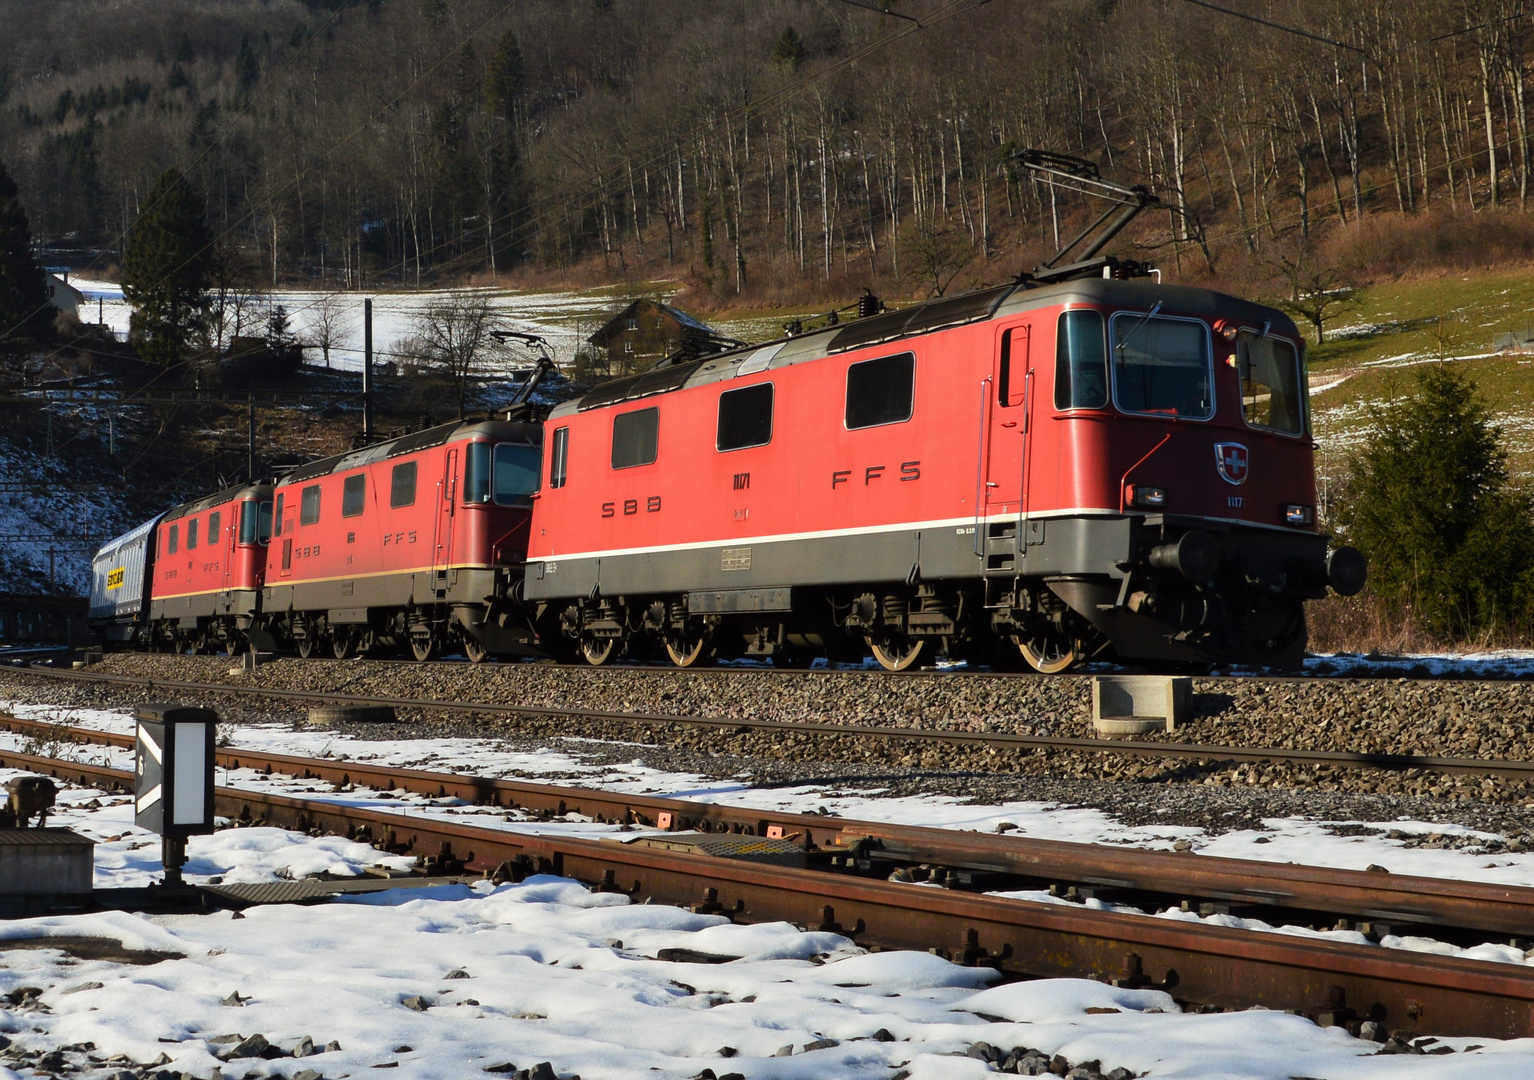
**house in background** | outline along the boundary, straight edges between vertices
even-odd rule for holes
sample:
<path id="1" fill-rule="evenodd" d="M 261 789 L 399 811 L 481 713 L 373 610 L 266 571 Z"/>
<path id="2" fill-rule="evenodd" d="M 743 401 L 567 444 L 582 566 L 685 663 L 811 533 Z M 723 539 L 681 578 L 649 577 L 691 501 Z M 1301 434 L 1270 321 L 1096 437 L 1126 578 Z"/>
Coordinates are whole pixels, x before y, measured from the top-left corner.
<path id="1" fill-rule="evenodd" d="M 719 335 L 710 327 L 682 311 L 663 303 L 643 298 L 633 301 L 587 339 L 599 354 L 606 357 L 606 374 L 613 376 L 645 371 L 667 356 L 690 347 L 710 352 L 710 343 L 719 341 Z"/>
<path id="2" fill-rule="evenodd" d="M 62 276 L 51 272 L 46 275 L 50 302 L 58 311 L 68 313 L 78 318 L 80 306 L 84 303 L 85 297 L 81 292 L 68 283 L 68 272 L 64 271 Z"/>

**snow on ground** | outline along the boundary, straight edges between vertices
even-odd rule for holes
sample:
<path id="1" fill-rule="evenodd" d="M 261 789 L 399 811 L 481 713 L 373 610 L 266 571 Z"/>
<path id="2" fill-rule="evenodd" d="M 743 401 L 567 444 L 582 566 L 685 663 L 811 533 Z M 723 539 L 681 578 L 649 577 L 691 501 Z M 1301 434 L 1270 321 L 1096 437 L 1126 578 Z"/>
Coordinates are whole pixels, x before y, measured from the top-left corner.
<path id="1" fill-rule="evenodd" d="M 396 293 L 323 292 L 312 290 L 277 290 L 259 295 L 260 311 L 253 319 L 252 333 L 261 333 L 269 306 L 282 305 L 289 316 L 291 329 L 302 342 L 311 342 L 323 303 L 328 299 L 336 313 L 337 324 L 329 361 L 334 369 L 361 371 L 363 352 L 363 299 L 373 299 L 373 340 L 377 362 L 391 360 L 400 343 L 416 334 L 416 320 L 445 295 L 484 295 L 509 328 L 546 337 L 558 362 L 568 363 L 586 338 L 632 298 L 624 294 L 557 292 L 529 292 L 480 288 Z M 102 319 L 120 337 L 127 335 L 130 309 L 118 284 L 76 277 L 70 282 L 87 296 L 80 317 L 87 323 Z M 318 349 L 308 352 L 310 363 L 320 362 Z"/>
<path id="2" fill-rule="evenodd" d="M 1407 847 L 1408 838 L 1432 835 L 1490 839 L 1493 835 L 1457 825 L 1403 819 L 1378 823 L 1287 818 L 1266 819 L 1263 828 L 1230 830 L 1215 836 L 1194 825 L 1126 826 L 1099 809 L 1040 802 L 972 806 L 947 796 L 881 797 L 876 793 L 831 792 L 815 785 L 786 788 L 753 788 L 745 780 L 721 780 L 651 769 L 638 758 L 622 766 L 588 765 L 579 756 L 584 739 L 562 738 L 535 752 L 506 750 L 490 740 L 436 739 L 369 742 L 328 731 L 245 725 L 233 730 L 234 745 L 263 751 L 393 766 L 559 783 L 796 813 L 825 813 L 844 818 L 995 833 L 1003 829 L 1028 838 L 1170 850 L 1181 840 L 1205 856 L 1357 869 L 1380 865 L 1402 874 L 1534 887 L 1534 853 L 1489 855 L 1472 843 L 1460 848 Z M 311 841 L 275 829 L 225 832 L 191 840 L 186 876 L 192 881 L 253 881 L 320 875 L 354 877 L 375 863 L 405 867 L 409 860 L 389 862 L 368 847 L 335 838 Z M 218 783 L 247 789 L 325 799 L 376 810 L 472 821 L 476 825 L 542 834 L 623 840 L 643 831 L 573 815 L 550 821 L 453 799 L 365 789 L 338 792 L 321 783 L 245 770 L 219 769 Z M 152 837 L 133 829 L 130 799 L 70 792 L 55 821 L 97 839 L 97 886 L 141 886 L 158 873 L 158 846 Z M 1509 963 L 1534 964 L 1523 950 L 1492 944 L 1463 949 L 1415 934 L 1385 936 L 1380 946 Z M 121 713 L 0 703 L 16 715 L 120 732 L 133 731 L 133 720 Z M 1355 944 L 1372 944 L 1352 931 L 1319 931 L 1213 914 L 1205 921 L 1259 931 L 1322 936 Z M 47 749 L 120 768 L 132 768 L 131 750 L 72 746 Z M 26 749 L 32 739 L 0 734 L 0 744 Z M 1180 920 L 1200 917 L 1171 909 L 1147 914 Z M 1002 894 L 1051 903 L 1045 892 Z M 1092 901 L 1092 905 L 1134 913 L 1140 909 Z M 1380 831 L 1357 835 L 1359 825 L 1373 826 Z"/>
<path id="3" fill-rule="evenodd" d="M 913 1080 L 960 1080 L 994 1074 L 983 1062 L 961 1055 L 982 1042 L 1166 1078 L 1413 1077 L 1534 1077 L 1534 1042 L 1443 1039 L 1434 1045 L 1466 1052 L 1440 1056 L 1375 1056 L 1378 1046 L 1286 1014 L 1260 1010 L 1222 1015 L 1184 1015 L 1164 992 L 1122 990 L 1084 980 L 1048 980 L 988 988 L 996 976 L 919 952 L 865 953 L 843 937 L 776 924 L 733 926 L 725 919 L 591 892 L 572 881 L 539 876 L 516 885 L 398 889 L 306 907 L 267 906 L 231 915 L 149 917 L 122 912 L 13 920 L 0 926 L 0 1031 L 21 1051 L 93 1046 L 64 1054 L 85 1077 L 103 1078 L 132 1063 L 151 1063 L 197 1077 L 355 1076 L 390 1067 L 397 1078 L 462 1078 L 495 1066 L 551 1064 L 555 1073 L 596 1079 L 697 1077 L 703 1068 L 756 1080 L 887 1077 L 903 1068 Z M 381 859 L 363 845 L 252 828 L 192 839 L 193 876 L 220 869 L 225 881 L 270 879 L 275 871 L 351 873 Z M 97 850 L 129 847 L 97 874 L 113 883 L 143 882 L 159 845 L 128 825 L 131 803 L 70 789 L 58 821 L 94 832 L 121 829 L 128 835 Z M 130 950 L 157 953 L 134 963 L 71 957 L 67 941 L 48 948 L 49 938 L 111 938 Z M 313 1057 L 223 1059 L 256 1034 L 285 1053 L 314 1048 Z M 741 958 L 718 965 L 657 959 L 662 948 Z"/>
<path id="4" fill-rule="evenodd" d="M 486 1068 L 550 1063 L 554 1073 L 592 1079 L 697 1077 L 703 1068 L 757 1080 L 887 1077 L 900 1068 L 914 1080 L 962 1080 L 995 1074 L 983 1061 L 961 1056 L 979 1041 L 1168 1078 L 1459 1077 L 1534 1077 L 1534 1040 L 1481 1043 L 1476 1051 L 1434 1057 L 1374 1056 L 1377 1046 L 1281 1012 L 1185 1015 L 1164 992 L 1121 990 L 1086 980 L 1050 980 L 989 987 L 996 975 L 918 952 L 865 953 L 843 938 L 778 924 L 735 927 L 722 918 L 590 892 L 568 880 L 540 876 L 516 885 L 400 890 L 313 907 L 269 906 L 245 914 L 149 918 L 123 913 L 18 920 L 0 928 L 0 939 L 93 935 L 180 958 L 144 966 L 68 958 L 60 949 L 10 949 L 0 970 L 0 994 L 38 987 L 34 1005 L 0 1009 L 0 1025 L 20 1049 L 93 1044 L 99 1078 L 115 1054 L 195 1075 L 291 1076 L 302 1067 L 330 1077 L 367 1075 L 386 1067 L 398 1079 L 484 1076 Z M 223 1063 L 238 1038 L 258 1035 L 289 1053 L 307 1039 L 319 1053 L 300 1060 L 245 1058 Z M 741 958 L 721 965 L 656 960 L 662 948 L 684 948 Z M 1471 1040 L 1445 1039 L 1437 1045 L 1465 1049 Z"/>
<path id="5" fill-rule="evenodd" d="M 151 917 L 122 913 L 37 918 L 0 923 L 0 1030 L 22 1050 L 94 1043 L 94 1077 L 110 1076 L 113 1054 L 210 1078 L 239 1038 L 259 1034 L 286 1052 L 308 1037 L 322 1051 L 311 1060 L 249 1058 L 223 1064 L 224 1075 L 292 1077 L 305 1067 L 337 1079 L 391 1066 L 399 1079 L 477 1076 L 488 1066 L 552 1064 L 556 1072 L 593 1078 L 696 1077 L 704 1067 L 756 1080 L 886 1077 L 903 1068 L 916 1080 L 989 1076 L 983 1061 L 956 1056 L 980 1041 L 1161 1077 L 1534 1077 L 1534 1040 L 1491 1042 L 1455 1055 L 1374 1057 L 1377 1046 L 1278 1012 L 1184 1016 L 1166 994 L 1054 979 L 985 989 L 993 976 L 919 953 L 866 954 L 844 938 L 776 924 L 736 928 L 723 919 L 589 892 L 574 882 L 544 877 L 513 885 L 394 890 L 307 907 L 270 906 L 231 916 Z M 968 807 L 948 798 L 881 799 L 805 788 L 766 790 L 630 765 L 596 767 L 579 760 L 580 740 L 554 740 L 537 752 L 510 752 L 474 739 L 374 742 L 274 725 L 233 729 L 239 746 L 436 769 L 531 776 L 740 804 L 991 831 L 1005 819 L 1023 835 L 1163 847 L 1187 837 L 1205 854 L 1359 867 L 1383 860 L 1395 871 L 1534 884 L 1534 857 L 1499 856 L 1495 867 L 1467 851 L 1408 850 L 1383 837 L 1335 837 L 1322 822 L 1283 820 L 1213 838 L 1189 827 L 1128 828 L 1095 811 L 1042 803 Z M 270 828 L 248 828 L 191 839 L 187 875 L 193 881 L 356 876 L 372 865 L 407 862 L 339 838 L 311 838 Z M 142 886 L 158 875 L 158 839 L 133 827 L 131 798 L 69 788 L 52 822 L 97 838 L 97 886 Z M 623 830 L 577 818 L 539 823 L 449 800 L 373 791 L 333 792 L 312 782 L 220 769 L 220 783 L 292 792 L 515 829 L 609 837 Z M 6 940 L 97 936 L 180 958 L 146 965 L 76 959 L 59 949 L 6 946 Z M 17 713 L 117 731 L 133 728 L 124 713 L 1 705 Z M 1516 962 L 1515 950 L 1490 947 L 1466 954 L 1434 941 L 1386 941 L 1387 945 Z M 743 958 L 723 965 L 661 961 L 656 954 L 674 948 Z M 75 747 L 80 756 L 122 765 L 126 751 Z M 1393 821 L 1398 831 L 1457 831 L 1451 826 Z M 1254 921 L 1213 916 L 1220 924 L 1272 930 Z M 1473 1041 L 1453 1038 L 1435 1045 L 1464 1051 Z"/>
<path id="6" fill-rule="evenodd" d="M 1534 678 L 1534 650 L 1505 649 L 1450 653 L 1407 653 L 1386 655 L 1343 653 L 1310 655 L 1304 661 L 1305 671 L 1317 675 L 1354 675 L 1364 677 L 1380 677 L 1402 675 L 1443 677 L 1465 679 Z"/>
<path id="7" fill-rule="evenodd" d="M 49 459 L 18 446 L 7 438 L 0 437 L 0 480 L 16 486 L 29 481 L 37 483 L 37 490 L 0 490 L 0 536 L 7 537 L 0 545 L 0 580 L 10 592 L 48 592 L 50 584 L 79 596 L 89 593 L 90 565 L 86 548 L 94 549 L 95 543 L 81 544 L 77 538 L 99 534 L 103 523 L 120 521 L 123 511 L 121 498 L 104 493 L 55 492 L 43 494 L 54 468 Z M 74 452 L 94 452 L 94 447 L 87 446 Z"/>

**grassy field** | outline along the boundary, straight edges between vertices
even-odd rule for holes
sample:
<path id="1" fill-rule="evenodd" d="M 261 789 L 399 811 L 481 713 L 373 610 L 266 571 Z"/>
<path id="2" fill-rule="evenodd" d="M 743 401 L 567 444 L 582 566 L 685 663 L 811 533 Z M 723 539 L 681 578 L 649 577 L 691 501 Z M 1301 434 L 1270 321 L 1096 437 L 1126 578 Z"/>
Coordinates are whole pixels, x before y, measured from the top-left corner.
<path id="1" fill-rule="evenodd" d="M 1338 476 L 1344 469 L 1348 451 L 1368 432 L 1367 404 L 1381 401 L 1412 389 L 1414 370 L 1423 363 L 1453 361 L 1475 380 L 1504 430 L 1516 475 L 1534 475 L 1534 353 L 1494 352 L 1496 335 L 1534 327 L 1534 267 L 1383 284 L 1364 289 L 1357 304 L 1343 312 L 1328 330 L 1326 344 L 1310 349 L 1311 401 L 1320 451 L 1317 466 L 1324 477 Z"/>

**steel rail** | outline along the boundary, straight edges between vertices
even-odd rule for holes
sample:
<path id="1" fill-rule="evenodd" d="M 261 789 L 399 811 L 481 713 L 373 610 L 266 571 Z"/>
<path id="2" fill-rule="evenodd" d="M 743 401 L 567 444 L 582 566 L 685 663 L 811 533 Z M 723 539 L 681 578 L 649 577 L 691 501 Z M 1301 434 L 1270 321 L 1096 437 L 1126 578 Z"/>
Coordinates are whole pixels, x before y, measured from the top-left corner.
<path id="1" fill-rule="evenodd" d="M 1275 762 L 1305 766 L 1396 771 L 1415 769 L 1440 773 L 1534 780 L 1534 760 L 1495 759 L 1309 750 L 1292 748 L 1021 735 L 1012 733 L 793 721 L 774 721 L 737 717 L 613 711 L 593 709 L 346 694 L 330 692 L 195 682 L 27 666 L 8 670 L 63 680 L 88 681 L 194 693 L 261 697 L 356 706 L 384 705 L 427 711 L 619 723 L 643 726 L 685 725 L 750 731 L 873 738 L 912 742 L 992 747 L 1010 750 L 1124 755 L 1212 762 Z"/>
<path id="2" fill-rule="evenodd" d="M 864 839 L 876 840 L 879 854 L 914 863 L 1019 876 L 1050 884 L 1068 883 L 1179 898 L 1199 898 L 1255 907 L 1294 910 L 1391 923 L 1431 924 L 1461 930 L 1524 936 L 1534 927 L 1534 888 L 1406 875 L 1160 852 L 784 812 L 344 760 L 311 758 L 246 748 L 217 748 L 218 766 L 386 790 L 401 789 L 425 796 L 525 809 L 560 816 L 573 812 L 600 821 L 635 823 L 667 829 L 793 838 L 808 846 L 825 849 L 847 848 Z M 0 715 L 0 730 L 53 741 L 133 748 L 132 735 Z"/>
<path id="3" fill-rule="evenodd" d="M 697 910 L 753 922 L 788 921 L 831 930 L 859 919 L 864 940 L 889 949 L 939 948 L 959 962 L 992 964 L 1018 977 L 1095 976 L 1145 986 L 1154 971 L 1183 1002 L 1221 1008 L 1294 1008 L 1329 1024 L 1358 1017 L 1435 1035 L 1516 1038 L 1534 1034 L 1534 969 L 1132 915 L 941 890 L 590 839 L 528 834 L 339 804 L 219 787 L 215 797 L 217 811 L 232 818 L 372 840 L 390 851 L 457 855 L 469 869 L 515 868 L 517 873 L 550 872 L 656 903 L 692 905 Z M 123 789 L 133 781 L 127 770 L 0 751 L 0 765 L 33 770 L 90 786 Z"/>

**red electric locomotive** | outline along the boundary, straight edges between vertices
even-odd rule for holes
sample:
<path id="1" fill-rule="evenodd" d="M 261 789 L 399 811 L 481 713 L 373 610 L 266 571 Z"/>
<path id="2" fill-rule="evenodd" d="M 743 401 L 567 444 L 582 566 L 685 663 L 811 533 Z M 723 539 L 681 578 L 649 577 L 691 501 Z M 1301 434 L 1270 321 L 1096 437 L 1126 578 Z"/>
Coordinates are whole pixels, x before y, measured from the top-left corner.
<path id="1" fill-rule="evenodd" d="M 271 486 L 245 484 L 177 507 L 160 518 L 155 530 L 155 545 L 149 594 L 148 640 L 151 647 L 201 651 L 227 647 L 231 652 L 242 647 L 259 613 L 260 592 L 266 565 L 266 547 L 271 524 Z"/>
<path id="2" fill-rule="evenodd" d="M 1230 661 L 1294 667 L 1307 641 L 1302 600 L 1362 587 L 1362 558 L 1318 535 L 1302 335 L 1282 312 L 1212 291 L 1101 277 L 1009 284 L 613 382 L 556 408 L 547 422 L 548 466 L 534 515 L 525 596 L 592 664 L 652 642 L 685 667 L 716 652 L 760 654 L 785 662 L 867 646 L 884 668 L 902 669 L 931 651 L 976 658 L 1008 655 L 1050 672 L 1098 654 L 1161 664 Z"/>
<path id="3" fill-rule="evenodd" d="M 500 422 L 453 422 L 306 465 L 282 478 L 274 492 L 274 523 L 263 595 L 264 648 L 291 643 L 303 657 L 327 646 L 338 659 L 376 646 L 409 645 L 417 659 L 427 659 L 447 643 L 460 644 L 471 658 L 531 652 L 532 633 L 514 600 L 526 551 L 532 495 L 538 483 L 541 428 L 535 424 Z"/>

